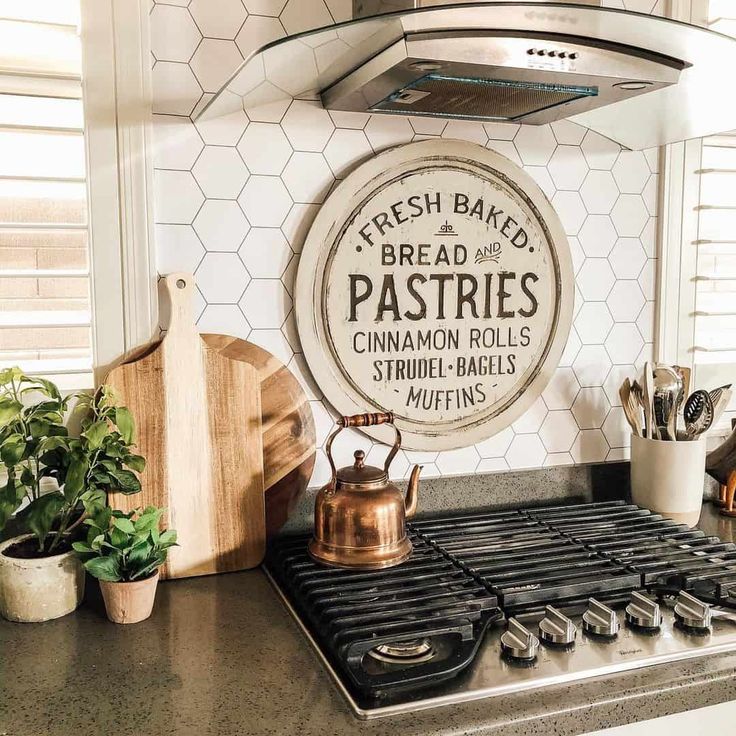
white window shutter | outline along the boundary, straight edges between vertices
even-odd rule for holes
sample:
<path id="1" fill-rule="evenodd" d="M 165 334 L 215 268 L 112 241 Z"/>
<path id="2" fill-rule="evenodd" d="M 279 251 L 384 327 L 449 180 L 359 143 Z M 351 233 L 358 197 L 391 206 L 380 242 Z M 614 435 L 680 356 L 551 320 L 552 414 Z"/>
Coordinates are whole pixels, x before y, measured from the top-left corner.
<path id="1" fill-rule="evenodd" d="M 736 383 L 736 130 L 703 138 L 700 165 L 697 171 L 699 191 L 697 210 L 698 216 L 697 238 L 694 243 L 696 250 L 695 299 L 693 347 L 695 387 L 712 389 L 723 384 Z M 736 36 L 736 3 L 732 0 L 710 0 L 708 26 L 714 30 Z M 736 399 L 721 421 L 720 430 L 727 431 L 736 415 Z"/>
<path id="2" fill-rule="evenodd" d="M 47 375 L 65 388 L 92 387 L 91 321 L 87 219 L 88 205 L 84 141 L 79 28 L 79 0 L 0 0 L 0 368 L 18 364 L 29 373 Z"/>

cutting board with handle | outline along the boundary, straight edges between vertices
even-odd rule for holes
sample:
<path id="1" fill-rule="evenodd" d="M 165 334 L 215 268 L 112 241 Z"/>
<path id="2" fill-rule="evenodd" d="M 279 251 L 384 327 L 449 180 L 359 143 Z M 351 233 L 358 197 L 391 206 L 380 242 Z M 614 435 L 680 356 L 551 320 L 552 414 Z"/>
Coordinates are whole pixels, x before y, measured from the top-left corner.
<path id="1" fill-rule="evenodd" d="M 133 360 L 113 368 L 105 382 L 113 386 L 118 400 L 131 410 L 136 420 L 138 452 L 146 458 L 147 466 L 141 477 L 143 492 L 130 496 L 113 494 L 110 504 L 126 510 L 150 504 L 167 508 L 166 525 L 177 530 L 179 547 L 172 548 L 162 576 L 174 578 L 246 569 L 260 564 L 265 552 L 265 518 L 259 371 L 247 362 L 229 359 L 202 341 L 194 323 L 192 301 L 194 278 L 188 274 L 167 275 L 162 286 L 170 304 L 170 323 L 164 339 Z"/>
<path id="2" fill-rule="evenodd" d="M 258 372 L 261 394 L 264 481 L 267 534 L 274 534 L 284 525 L 308 486 L 316 460 L 316 434 L 314 420 L 308 397 L 296 377 L 279 359 L 258 345 L 235 337 L 213 334 L 202 334 L 203 341 L 227 358 L 250 363 Z"/>

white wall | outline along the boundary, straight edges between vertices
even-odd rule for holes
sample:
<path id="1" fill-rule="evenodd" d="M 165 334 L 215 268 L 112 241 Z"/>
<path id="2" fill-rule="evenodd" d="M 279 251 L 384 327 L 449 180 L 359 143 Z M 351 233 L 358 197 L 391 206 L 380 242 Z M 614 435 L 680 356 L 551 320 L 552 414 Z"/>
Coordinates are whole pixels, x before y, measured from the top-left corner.
<path id="1" fill-rule="evenodd" d="M 632 374 L 652 353 L 656 267 L 657 151 L 625 152 L 609 140 L 567 121 L 543 127 L 475 123 L 326 112 L 315 104 L 297 101 L 273 111 L 262 122 L 249 122 L 244 113 L 195 126 L 188 116 L 205 104 L 251 50 L 279 36 L 347 19 L 352 0 L 168 0 L 151 5 L 155 128 L 156 236 L 159 272 L 195 271 L 199 292 L 197 312 L 200 330 L 232 334 L 256 342 L 280 357 L 302 380 L 312 401 L 320 446 L 331 428 L 331 415 L 303 360 L 295 327 L 291 294 L 305 231 L 336 180 L 345 177 L 357 163 L 388 147 L 430 136 L 467 139 L 501 152 L 533 175 L 557 209 L 570 239 L 576 275 L 577 298 L 574 326 L 562 362 L 545 394 L 512 427 L 474 447 L 439 453 L 404 452 L 393 462 L 394 475 L 403 476 L 412 462 L 424 462 L 426 475 L 443 475 L 622 459 L 627 456 L 627 431 L 617 392 L 623 376 Z M 386 452 L 358 432 L 343 432 L 333 448 L 338 466 L 352 462 L 352 450 L 362 446 L 372 463 Z M 626 9 L 658 13 L 662 0 L 626 0 Z M 320 450 L 313 485 L 326 481 L 327 462 Z M 620 0 L 611 0 L 607 5 L 624 7 Z"/>

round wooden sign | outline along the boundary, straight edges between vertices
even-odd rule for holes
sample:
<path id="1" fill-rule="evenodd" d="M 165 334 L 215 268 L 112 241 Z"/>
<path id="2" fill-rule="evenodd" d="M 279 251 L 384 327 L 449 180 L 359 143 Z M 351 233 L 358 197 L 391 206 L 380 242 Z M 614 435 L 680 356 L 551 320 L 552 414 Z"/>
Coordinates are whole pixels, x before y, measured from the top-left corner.
<path id="1" fill-rule="evenodd" d="M 317 215 L 304 246 L 297 275 L 295 308 L 299 334 L 307 361 L 325 396 L 341 414 L 392 411 L 408 448 L 426 450 L 450 449 L 469 445 L 493 435 L 519 417 L 541 393 L 558 364 L 568 336 L 573 312 L 574 284 L 568 242 L 556 213 L 533 179 L 505 157 L 472 143 L 449 140 L 417 142 L 388 151 L 360 166 L 334 190 Z M 390 428 L 378 427 L 367 431 L 382 441 L 390 440 Z"/>

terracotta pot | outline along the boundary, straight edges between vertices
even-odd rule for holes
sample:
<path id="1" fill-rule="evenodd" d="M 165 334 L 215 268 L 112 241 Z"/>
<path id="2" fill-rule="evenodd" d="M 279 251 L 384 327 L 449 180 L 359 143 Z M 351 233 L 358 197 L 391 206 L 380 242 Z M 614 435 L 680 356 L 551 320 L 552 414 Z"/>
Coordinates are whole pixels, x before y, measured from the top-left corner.
<path id="1" fill-rule="evenodd" d="M 123 624 L 137 623 L 146 619 L 150 616 L 153 608 L 159 576 L 158 569 L 155 574 L 145 579 L 129 582 L 119 582 L 99 581 L 108 617 L 113 622 Z"/>
<path id="2" fill-rule="evenodd" d="M 0 543 L 0 615 L 11 621 L 22 622 L 42 622 L 63 616 L 75 610 L 80 604 L 84 594 L 85 582 L 85 570 L 75 552 L 71 551 L 42 558 L 28 559 L 9 557 L 3 553 L 9 546 L 33 537 L 27 533 Z"/>

